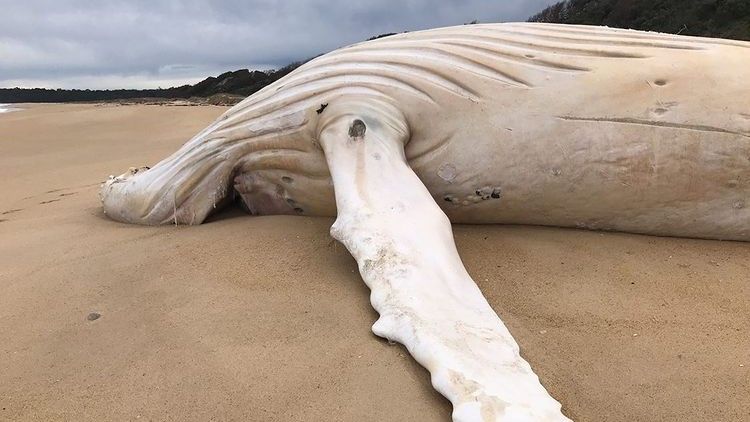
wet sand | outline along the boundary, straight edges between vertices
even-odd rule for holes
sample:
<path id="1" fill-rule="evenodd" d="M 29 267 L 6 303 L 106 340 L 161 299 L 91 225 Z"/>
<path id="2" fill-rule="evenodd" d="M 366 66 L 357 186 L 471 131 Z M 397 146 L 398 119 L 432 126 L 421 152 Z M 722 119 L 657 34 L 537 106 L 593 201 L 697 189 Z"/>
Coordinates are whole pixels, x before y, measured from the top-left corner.
<path id="1" fill-rule="evenodd" d="M 152 164 L 169 154 L 226 109 L 221 107 L 123 106 L 87 105 L 24 105 L 22 111 L 0 115 L 0 413 L 0 420 L 351 421 L 450 421 L 450 404 L 430 387 L 428 374 L 399 346 L 390 346 L 369 331 L 376 318 L 352 257 L 327 235 L 332 218 L 250 217 L 232 209 L 197 227 L 138 227 L 113 222 L 103 217 L 97 196 L 99 182 L 132 166 Z M 512 226 L 455 226 L 458 249 L 468 269 L 521 346 L 522 352 L 569 417 L 579 421 L 750 421 L 750 244 Z"/>

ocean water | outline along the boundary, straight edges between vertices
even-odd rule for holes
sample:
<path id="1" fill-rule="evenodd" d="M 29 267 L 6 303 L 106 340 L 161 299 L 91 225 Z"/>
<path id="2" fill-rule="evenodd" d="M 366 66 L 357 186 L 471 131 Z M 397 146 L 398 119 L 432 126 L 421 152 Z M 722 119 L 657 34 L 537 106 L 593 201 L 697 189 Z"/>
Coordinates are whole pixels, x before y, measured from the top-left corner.
<path id="1" fill-rule="evenodd" d="M 10 112 L 13 111 L 17 111 L 17 109 L 13 107 L 9 104 L 0 104 L 0 113 Z"/>

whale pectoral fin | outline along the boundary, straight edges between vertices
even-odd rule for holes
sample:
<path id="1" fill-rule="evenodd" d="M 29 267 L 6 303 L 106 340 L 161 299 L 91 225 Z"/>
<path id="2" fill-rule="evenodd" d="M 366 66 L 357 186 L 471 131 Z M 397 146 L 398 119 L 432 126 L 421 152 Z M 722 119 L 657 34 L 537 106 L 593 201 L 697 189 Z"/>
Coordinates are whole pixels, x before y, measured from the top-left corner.
<path id="1" fill-rule="evenodd" d="M 337 116 L 323 123 L 319 139 L 324 149 L 334 185 L 338 216 L 331 229 L 332 236 L 344 244 L 358 262 L 361 275 L 371 290 L 371 303 L 381 316 L 371 329 L 379 336 L 404 344 L 415 359 L 430 371 L 433 386 L 453 403 L 453 421 L 567 421 L 560 411 L 560 404 L 550 396 L 519 352 L 518 345 L 466 271 L 456 250 L 450 222 L 405 160 L 403 145 L 409 136 L 407 125 L 394 118 L 394 112 L 353 103 L 339 107 Z"/>

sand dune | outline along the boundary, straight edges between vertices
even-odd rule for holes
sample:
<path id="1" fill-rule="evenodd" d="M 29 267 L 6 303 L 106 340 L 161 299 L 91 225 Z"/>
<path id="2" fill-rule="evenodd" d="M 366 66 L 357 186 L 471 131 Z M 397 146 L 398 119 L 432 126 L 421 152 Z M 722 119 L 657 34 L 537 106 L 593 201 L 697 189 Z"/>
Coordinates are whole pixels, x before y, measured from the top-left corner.
<path id="1" fill-rule="evenodd" d="M 430 387 L 427 373 L 399 346 L 390 346 L 369 331 L 376 318 L 352 258 L 327 235 L 331 218 L 251 217 L 230 210 L 199 227 L 136 227 L 113 222 L 102 216 L 97 195 L 99 182 L 134 165 L 152 164 L 172 151 L 225 110 L 219 107 L 35 105 L 0 116 L 0 409 L 0 420 L 81 421 L 124 420 L 371 421 L 449 421 L 451 406 Z M 517 339 L 524 355 L 568 415 L 578 421 L 750 421 L 750 244 L 511 226 L 456 226 L 456 240 L 466 266 Z"/>

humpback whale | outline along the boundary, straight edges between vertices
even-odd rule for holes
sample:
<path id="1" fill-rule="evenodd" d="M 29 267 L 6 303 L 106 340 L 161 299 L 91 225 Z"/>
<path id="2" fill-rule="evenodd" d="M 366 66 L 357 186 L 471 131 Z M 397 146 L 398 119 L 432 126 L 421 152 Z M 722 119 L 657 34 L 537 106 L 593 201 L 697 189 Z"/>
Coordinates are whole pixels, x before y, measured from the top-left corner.
<path id="1" fill-rule="evenodd" d="M 400 34 L 348 46 L 312 60 L 233 107 L 176 152 L 150 168 L 140 166 L 104 182 L 100 193 L 106 215 L 118 221 L 141 224 L 198 224 L 235 198 L 253 215 L 288 214 L 337 217 L 330 231 L 357 260 L 362 278 L 371 290 L 371 303 L 381 316 L 371 328 L 376 335 L 404 344 L 414 358 L 431 372 L 433 386 L 452 402 L 454 421 L 566 421 L 559 403 L 549 395 L 519 351 L 518 345 L 464 268 L 453 241 L 451 223 L 533 224 L 671 236 L 750 241 L 750 43 L 578 25 L 508 23 L 469 25 Z"/>

